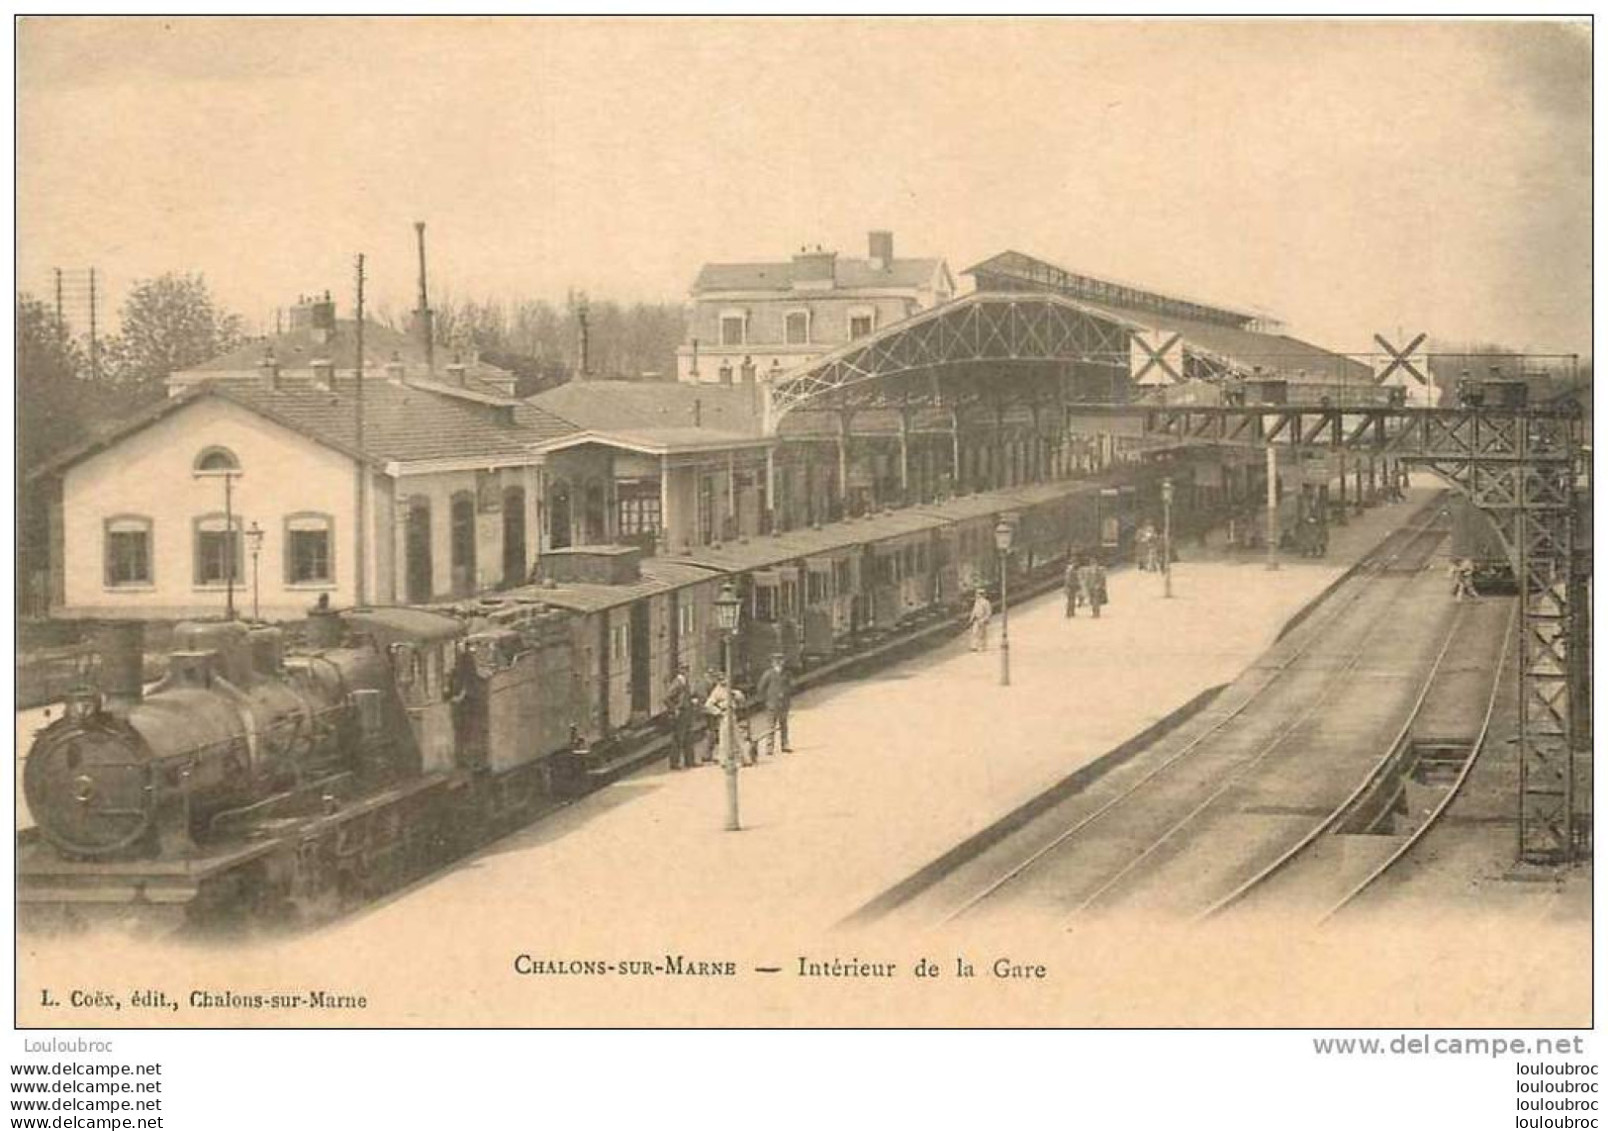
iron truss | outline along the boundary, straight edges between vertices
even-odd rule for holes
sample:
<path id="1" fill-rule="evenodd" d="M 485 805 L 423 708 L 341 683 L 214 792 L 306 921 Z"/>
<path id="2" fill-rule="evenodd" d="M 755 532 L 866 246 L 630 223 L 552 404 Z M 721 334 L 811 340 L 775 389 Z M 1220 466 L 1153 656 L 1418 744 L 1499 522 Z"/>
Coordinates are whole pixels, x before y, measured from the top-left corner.
<path id="1" fill-rule="evenodd" d="M 1491 518 L 1513 559 L 1522 597 L 1522 636 L 1519 655 L 1520 858 L 1534 863 L 1572 860 L 1590 836 L 1589 823 L 1580 817 L 1576 786 L 1575 751 L 1589 748 L 1589 643 L 1584 630 L 1590 566 L 1584 545 L 1577 545 L 1577 488 L 1586 473 L 1581 457 L 1581 423 L 1578 411 L 1550 410 L 1334 408 L 1302 406 L 1205 407 L 1078 405 L 1078 415 L 1143 415 L 1145 433 L 1187 443 L 1273 445 L 1336 450 L 1393 458 L 1437 472 Z"/>
<path id="2" fill-rule="evenodd" d="M 1073 301 L 1054 295 L 976 293 L 913 316 L 878 334 L 818 358 L 805 368 L 782 376 L 767 391 L 767 432 L 774 434 L 783 416 L 801 407 L 848 409 L 917 403 L 936 404 L 996 398 L 1014 401 L 1063 399 L 1065 369 L 1078 363 L 1127 372 L 1130 331 L 1143 327 L 1095 315 Z M 981 368 L 992 363 L 1016 363 L 1008 380 L 999 372 Z"/>

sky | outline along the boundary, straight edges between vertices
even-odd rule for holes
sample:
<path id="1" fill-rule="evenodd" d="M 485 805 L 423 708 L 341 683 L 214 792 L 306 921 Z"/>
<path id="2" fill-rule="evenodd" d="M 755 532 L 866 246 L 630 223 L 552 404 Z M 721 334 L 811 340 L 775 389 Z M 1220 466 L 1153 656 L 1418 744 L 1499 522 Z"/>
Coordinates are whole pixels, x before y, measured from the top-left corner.
<path id="1" fill-rule="evenodd" d="M 132 281 L 170 271 L 201 271 L 223 303 L 260 328 L 300 294 L 329 289 L 348 312 L 356 253 L 367 255 L 369 303 L 397 313 L 414 305 L 414 220 L 428 221 L 431 297 L 562 300 L 569 287 L 621 301 L 681 301 L 702 262 L 782 259 L 806 243 L 863 257 L 868 229 L 892 229 L 898 255 L 943 256 L 956 273 L 1008 247 L 1081 271 L 1278 314 L 1293 331 L 1339 351 L 1369 349 L 1374 332 L 1427 330 L 1435 339 L 1590 353 L 1591 35 L 1585 23 L 995 20 L 52 19 L 32 18 L 18 28 L 18 288 L 48 296 L 54 268 L 94 268 L 114 308 Z"/>

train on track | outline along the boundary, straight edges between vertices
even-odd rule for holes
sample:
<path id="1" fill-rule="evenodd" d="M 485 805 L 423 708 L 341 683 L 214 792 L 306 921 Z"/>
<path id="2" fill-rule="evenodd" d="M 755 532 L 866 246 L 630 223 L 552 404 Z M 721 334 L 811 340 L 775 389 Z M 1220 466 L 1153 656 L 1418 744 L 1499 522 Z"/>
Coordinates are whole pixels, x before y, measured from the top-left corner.
<path id="1" fill-rule="evenodd" d="M 1174 531 L 1186 531 L 1195 517 L 1194 458 L 1178 453 L 1163 464 L 1139 462 L 1097 478 L 1032 484 L 645 559 L 632 547 L 579 547 L 543 555 L 539 583 L 448 607 L 315 610 L 295 643 L 279 627 L 227 621 L 181 624 L 162 681 L 143 687 L 139 625 L 104 626 L 95 680 L 71 693 L 62 715 L 37 735 L 24 766 L 23 789 L 35 827 L 18 839 L 19 908 L 24 920 L 50 928 L 113 919 L 162 930 L 253 922 L 315 922 L 372 901 L 643 762 L 663 742 L 665 689 L 678 666 L 696 674 L 719 663 L 726 640 L 715 622 L 714 601 L 727 587 L 742 601 L 740 626 L 730 641 L 737 685 L 750 684 L 774 652 L 783 653 L 802 685 L 957 630 L 974 588 L 999 584 L 996 523 L 1012 523 L 1011 593 L 1054 584 L 1069 554 L 1127 558 L 1141 518 L 1158 515 L 1161 478 L 1174 480 Z"/>

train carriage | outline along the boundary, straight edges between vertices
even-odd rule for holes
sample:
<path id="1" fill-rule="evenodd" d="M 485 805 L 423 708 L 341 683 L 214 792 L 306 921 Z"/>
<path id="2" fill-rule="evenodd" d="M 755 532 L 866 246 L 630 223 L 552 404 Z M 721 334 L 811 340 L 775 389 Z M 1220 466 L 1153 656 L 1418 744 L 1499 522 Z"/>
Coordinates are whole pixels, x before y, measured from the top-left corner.
<path id="1" fill-rule="evenodd" d="M 1045 574 L 1071 553 L 1128 549 L 1142 498 L 1152 499 L 1159 466 L 1127 467 L 1101 479 L 1021 486 L 643 560 L 637 548 L 586 546 L 544 553 L 541 582 L 442 609 L 359 609 L 310 617 L 307 646 L 286 656 L 277 630 L 218 624 L 184 630 L 167 682 L 142 705 L 114 709 L 85 697 L 43 735 L 29 756 L 24 786 L 50 841 L 20 851 L 19 890 L 28 905 L 62 905 L 61 876 L 72 873 L 79 904 L 124 902 L 130 874 L 151 888 L 199 899 L 197 876 L 217 876 L 214 893 L 247 892 L 254 907 L 342 908 L 363 901 L 539 812 L 559 795 L 586 788 L 632 764 L 664 722 L 664 693 L 679 662 L 696 674 L 721 663 L 725 642 L 714 617 L 716 598 L 732 584 L 744 611 L 732 654 L 739 684 L 749 686 L 776 650 L 796 669 L 851 652 L 970 602 L 970 585 L 998 586 L 995 527 L 1003 513 L 1016 518 L 1013 569 Z M 84 774 L 148 818 L 125 842 L 122 825 L 79 829 Z M 69 762 L 81 729 L 100 735 L 89 770 Z M 124 695 L 139 700 L 137 648 L 125 664 Z M 272 736 L 302 718 L 311 729 L 283 743 Z M 149 798 L 129 785 L 151 774 L 157 791 Z M 201 766 L 187 784 L 176 768 L 187 758 Z M 207 843 L 187 847 L 180 827 Z"/>

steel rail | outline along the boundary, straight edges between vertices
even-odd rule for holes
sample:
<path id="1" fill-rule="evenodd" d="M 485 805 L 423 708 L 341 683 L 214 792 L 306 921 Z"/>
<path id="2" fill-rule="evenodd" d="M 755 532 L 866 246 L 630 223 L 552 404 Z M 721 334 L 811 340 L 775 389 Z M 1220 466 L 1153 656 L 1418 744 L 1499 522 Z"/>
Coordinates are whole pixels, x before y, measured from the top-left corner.
<path id="1" fill-rule="evenodd" d="M 1246 773 L 1258 766 L 1285 744 L 1287 739 L 1342 687 L 1342 680 L 1332 677 L 1321 692 L 1299 712 L 1291 722 L 1270 739 L 1255 753 L 1237 764 L 1228 772 L 1219 786 L 1086 897 L 1073 909 L 1068 918 L 1074 918 L 1097 904 L 1109 892 L 1129 876 L 1153 854 L 1239 784 Z M 1358 644 L 1334 676 L 1339 677 L 1351 671 L 1362 659 L 1377 630 L 1387 623 L 1388 614 L 1400 598 L 1399 594 L 1392 598 L 1368 626 Z M 1422 533 L 1410 540 L 1415 543 Z"/>
<path id="2" fill-rule="evenodd" d="M 1520 605 L 1516 601 L 1509 618 L 1499 659 L 1494 672 L 1483 718 L 1468 757 L 1453 783 L 1423 822 L 1390 854 L 1320 916 L 1318 922 L 1323 923 L 1343 911 L 1418 845 L 1434 827 L 1461 791 L 1487 741 L 1495 709 L 1503 684 L 1503 675 L 1510 666 L 1510 654 L 1515 626 L 1519 618 Z"/>
<path id="3" fill-rule="evenodd" d="M 1324 634 L 1323 630 L 1336 622 L 1366 594 L 1367 586 L 1359 586 L 1349 599 L 1337 607 L 1311 630 L 1307 638 L 1276 666 L 1265 683 L 1241 704 L 1118 794 L 1062 832 L 1050 842 L 1029 855 L 945 916 L 941 922 L 952 922 L 964 916 L 1015 880 L 1035 864 L 1090 825 L 1124 802 L 1155 778 L 1181 761 L 1267 695 Z M 1369 579 L 1379 575 L 1406 552 L 1406 548 L 1434 529 L 1433 524 L 1446 513 L 1444 500 L 1437 502 L 1434 515 L 1423 525 L 1410 529 L 1408 537 L 1387 557 L 1365 561 L 1369 570 L 1363 575 Z"/>
<path id="4" fill-rule="evenodd" d="M 1465 621 L 1465 606 L 1459 605 L 1443 641 L 1402 724 L 1383 748 L 1383 752 L 1346 797 L 1326 816 L 1298 840 L 1267 865 L 1196 916 L 1197 920 L 1209 918 L 1231 907 L 1281 871 L 1342 819 L 1355 802 L 1370 788 L 1389 767 L 1402 743 L 1406 741 L 1426 702 L 1452 644 Z"/>

